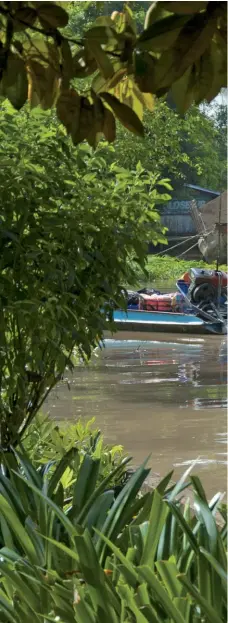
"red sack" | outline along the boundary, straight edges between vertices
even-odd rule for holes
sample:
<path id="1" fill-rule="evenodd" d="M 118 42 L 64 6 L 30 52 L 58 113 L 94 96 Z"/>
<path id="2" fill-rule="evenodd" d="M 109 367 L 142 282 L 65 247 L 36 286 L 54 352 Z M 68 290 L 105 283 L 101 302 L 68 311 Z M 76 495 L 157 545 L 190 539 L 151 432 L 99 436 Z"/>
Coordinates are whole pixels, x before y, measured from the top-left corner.
<path id="1" fill-rule="evenodd" d="M 139 308 L 143 310 L 150 311 L 154 311 L 167 312 L 173 311 L 172 302 L 173 298 L 173 294 L 162 294 L 144 295 L 145 294 L 141 295 L 140 306 Z"/>

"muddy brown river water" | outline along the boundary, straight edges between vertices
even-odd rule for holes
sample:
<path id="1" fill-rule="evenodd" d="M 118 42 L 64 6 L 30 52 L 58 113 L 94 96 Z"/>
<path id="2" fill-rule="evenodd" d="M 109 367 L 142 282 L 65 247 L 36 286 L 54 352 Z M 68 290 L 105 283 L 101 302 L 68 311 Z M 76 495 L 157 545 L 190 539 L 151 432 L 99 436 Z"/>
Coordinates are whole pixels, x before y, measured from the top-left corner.
<path id="1" fill-rule="evenodd" d="M 227 352 L 225 340 L 215 336 L 203 338 L 152 335 L 149 341 L 142 341 L 142 335 L 129 334 L 121 335 L 122 340 L 106 340 L 104 349 L 96 351 L 88 367 L 78 366 L 70 380 L 71 392 L 66 383 L 61 384 L 49 398 L 46 409 L 58 420 L 75 420 L 79 417 L 88 418 L 96 417 L 96 422 L 102 430 L 108 442 L 122 445 L 134 458 L 134 465 L 138 465 L 150 453 L 149 465 L 152 469 L 152 476 L 163 476 L 174 466 L 174 476 L 178 477 L 194 459 L 199 458 L 195 470 L 201 477 L 208 495 L 226 490 L 227 446 Z"/>

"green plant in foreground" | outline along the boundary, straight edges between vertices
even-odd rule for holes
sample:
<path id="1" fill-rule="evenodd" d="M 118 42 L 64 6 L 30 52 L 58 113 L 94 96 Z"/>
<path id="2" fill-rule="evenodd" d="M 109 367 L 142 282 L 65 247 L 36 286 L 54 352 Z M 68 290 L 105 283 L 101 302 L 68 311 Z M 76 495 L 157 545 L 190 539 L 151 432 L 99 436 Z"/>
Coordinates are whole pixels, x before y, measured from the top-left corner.
<path id="1" fill-rule="evenodd" d="M 74 448 L 77 450 L 77 466 L 74 460 L 74 471 L 68 466 L 68 482 L 70 487 L 78 472 L 84 457 L 87 454 L 100 461 L 99 465 L 98 482 L 101 482 L 106 476 L 110 475 L 110 471 L 121 465 L 126 456 L 121 445 L 112 446 L 104 443 L 104 438 L 99 429 L 94 426 L 95 418 L 85 422 L 81 419 L 70 425 L 63 421 L 58 424 L 50 418 L 42 414 L 38 414 L 28 428 L 23 439 L 23 446 L 32 463 L 38 466 L 49 461 L 57 461 Z M 123 481 L 126 476 L 125 472 L 120 472 L 113 478 L 112 485 L 118 487 Z"/>
<path id="2" fill-rule="evenodd" d="M 22 623 L 55 621 L 61 623 L 97 623 L 109 621 L 113 623 L 162 623 L 226 623 L 226 516 L 219 493 L 208 503 L 200 480 L 188 470 L 175 486 L 170 487 L 171 472 L 161 481 L 156 489 L 140 497 L 137 496 L 149 470 L 143 465 L 135 472 L 114 501 L 113 491 L 108 489 L 112 473 L 98 488 L 95 483 L 99 462 L 86 454 L 73 489 L 73 498 L 70 502 L 64 499 L 64 489 L 60 479 L 75 455 L 75 450 L 62 457 L 48 479 L 49 464 L 35 468 L 25 455 L 9 455 L 0 474 L 0 621 Z M 182 490 L 190 484 L 194 500 L 193 509 L 186 503 L 184 507 L 179 499 Z M 218 527 L 214 515 L 219 512 L 223 525 Z"/>
<path id="3" fill-rule="evenodd" d="M 133 256 L 143 268 L 145 262 L 146 242 L 149 224 L 153 242 L 165 241 L 156 206 L 171 196 L 165 191 L 171 188 L 165 179 L 162 183 L 158 176 L 145 170 L 139 163 L 135 171 L 126 169 L 113 162 L 110 168 L 106 162 L 106 155 L 111 149 L 104 142 L 95 154 L 88 146 L 83 145 L 77 149 L 72 146 L 51 112 L 46 114 L 37 109 L 29 116 L 26 110 L 17 115 L 6 102 L 0 109 L 0 154 L 2 158 L 0 173 L 1 198 L 0 239 L 0 429 L 1 445 L 6 449 L 17 444 L 35 415 L 39 412 L 49 393 L 60 380 L 66 369 L 71 370 L 79 357 L 88 359 L 101 338 L 107 321 L 107 313 L 111 316 L 110 300 L 120 307 L 123 303 L 122 284 L 133 272 L 129 262 Z"/>

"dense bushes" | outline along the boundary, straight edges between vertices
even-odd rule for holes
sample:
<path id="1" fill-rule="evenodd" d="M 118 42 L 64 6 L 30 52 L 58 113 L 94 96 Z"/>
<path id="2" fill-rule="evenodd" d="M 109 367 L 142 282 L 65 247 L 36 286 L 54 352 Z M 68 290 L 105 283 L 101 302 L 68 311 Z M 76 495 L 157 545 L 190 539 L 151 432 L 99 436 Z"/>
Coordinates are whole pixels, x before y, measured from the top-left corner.
<path id="1" fill-rule="evenodd" d="M 190 267 L 199 267 L 207 269 L 211 268 L 215 269 L 215 263 L 210 265 L 201 260 L 186 260 L 180 259 L 166 255 L 164 250 L 164 255 L 160 256 L 152 255 L 148 256 L 146 265 L 147 275 L 139 268 L 137 272 L 136 281 L 137 284 L 147 283 L 153 285 L 156 281 L 160 283 L 164 281 L 165 285 L 173 284 L 184 272 L 188 271 Z M 223 265 L 219 269 L 227 271 L 227 266 Z"/>
<path id="2" fill-rule="evenodd" d="M 120 306 L 123 301 L 122 292 L 123 282 L 134 274 L 130 260 L 135 259 L 143 269 L 145 261 L 146 239 L 150 235 L 155 243 L 165 241 L 156 205 L 168 199 L 170 186 L 138 164 L 136 170 L 129 170 L 114 163 L 109 167 L 105 159 L 110 148 L 104 142 L 95 154 L 86 144 L 74 149 L 51 111 L 46 113 L 36 109 L 29 116 L 25 109 L 17 114 L 7 102 L 0 107 L 0 152 L 1 156 L 0 183 L 1 191 L 0 250 L 0 443 L 6 448 L 15 444 L 42 405 L 48 394 L 59 380 L 67 367 L 72 369 L 77 356 L 88 358 L 102 335 L 108 317 L 104 308 L 110 310 L 110 299 Z"/>
<path id="3" fill-rule="evenodd" d="M 97 623 L 109 621 L 113 623 L 162 623 L 226 623 L 226 515 L 219 492 L 208 504 L 202 484 L 196 476 L 190 476 L 190 468 L 176 485 L 171 485 L 172 471 L 160 482 L 156 489 L 144 494 L 140 492 L 149 471 L 145 463 L 134 472 L 115 498 L 112 484 L 125 470 L 130 459 L 125 459 L 109 469 L 107 478 L 99 479 L 102 460 L 87 452 L 81 461 L 83 443 L 81 438 L 78 448 L 76 443 L 60 458 L 43 463 L 36 454 L 35 465 L 24 451 L 2 455 L 2 469 L 0 473 L 0 620 L 4 623 L 22 623 L 56 621 L 60 623 Z M 182 504 L 181 493 L 187 486 L 191 488 L 192 505 Z M 71 496 L 68 490 L 69 473 L 73 474 L 70 481 Z M 214 516 L 220 517 L 218 526 Z M 29 451 L 29 439 L 25 442 Z M 84 447 L 88 444 L 88 434 Z"/>

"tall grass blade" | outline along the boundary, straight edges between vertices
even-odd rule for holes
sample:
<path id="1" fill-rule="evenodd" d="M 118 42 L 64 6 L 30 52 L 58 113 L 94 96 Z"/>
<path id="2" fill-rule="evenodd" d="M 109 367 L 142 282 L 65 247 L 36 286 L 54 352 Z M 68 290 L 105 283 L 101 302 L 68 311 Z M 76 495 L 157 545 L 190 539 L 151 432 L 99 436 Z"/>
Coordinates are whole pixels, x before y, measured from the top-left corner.
<path id="1" fill-rule="evenodd" d="M 142 565 L 153 565 L 154 560 L 159 539 L 169 511 L 167 504 L 163 500 L 161 496 L 156 489 L 154 490 L 152 504 L 148 524 L 148 529 L 143 551 L 141 562 Z"/>
<path id="2" fill-rule="evenodd" d="M 194 600 L 200 607 L 202 612 L 202 617 L 204 613 L 208 620 L 208 623 L 224 623 L 217 613 L 199 592 L 196 587 L 192 585 L 187 576 L 181 574 L 177 577 L 183 584 Z"/>

